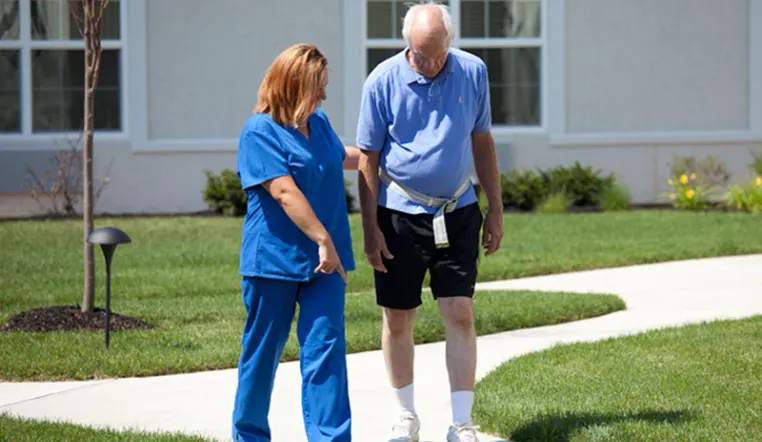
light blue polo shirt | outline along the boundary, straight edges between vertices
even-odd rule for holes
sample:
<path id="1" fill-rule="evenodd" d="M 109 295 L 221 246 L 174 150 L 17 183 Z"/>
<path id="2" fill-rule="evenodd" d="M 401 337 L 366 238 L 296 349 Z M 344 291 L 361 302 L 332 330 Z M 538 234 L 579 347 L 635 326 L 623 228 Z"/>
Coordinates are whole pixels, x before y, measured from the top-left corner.
<path id="1" fill-rule="evenodd" d="M 256 114 L 249 117 L 241 132 L 238 152 L 237 171 L 248 199 L 247 210 L 243 223 L 240 256 L 240 275 L 304 282 L 315 276 L 314 270 L 319 265 L 318 246 L 288 216 L 280 205 L 260 184 L 277 177 L 290 174 L 332 239 L 344 269 L 347 273 L 355 268 L 345 195 L 343 165 L 346 154 L 344 146 L 334 131 L 325 113 L 319 109 L 309 117 L 310 135 L 309 140 L 296 129 L 279 125 L 267 114 Z"/>
<path id="2" fill-rule="evenodd" d="M 415 72 L 406 59 L 404 50 L 382 62 L 370 73 L 363 86 L 359 120 L 357 128 L 356 143 L 359 148 L 370 151 L 380 151 L 380 165 L 396 180 L 432 197 L 451 198 L 461 183 L 470 176 L 473 164 L 471 134 L 489 132 L 491 125 L 491 115 L 489 85 L 486 65 L 480 58 L 459 49 L 451 48 L 444 68 L 436 78 L 428 79 Z M 418 204 L 398 194 L 379 181 L 378 205 L 409 213 L 435 213 L 437 209 Z M 456 207 L 461 207 L 478 201 L 471 186 L 459 200 Z"/>

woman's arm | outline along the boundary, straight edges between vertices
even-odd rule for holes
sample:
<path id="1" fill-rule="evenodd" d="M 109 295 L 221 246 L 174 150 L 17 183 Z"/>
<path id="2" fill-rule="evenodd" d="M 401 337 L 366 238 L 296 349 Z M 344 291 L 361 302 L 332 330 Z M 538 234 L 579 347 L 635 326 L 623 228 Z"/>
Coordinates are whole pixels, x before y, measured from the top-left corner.
<path id="1" fill-rule="evenodd" d="M 264 182 L 263 186 L 280 205 L 292 221 L 313 241 L 318 244 L 320 263 L 314 272 L 331 273 L 337 270 L 346 284 L 347 276 L 339 258 L 331 237 L 315 214 L 309 203 L 290 175 L 284 175 Z"/>
<path id="2" fill-rule="evenodd" d="M 330 236 L 315 214 L 309 203 L 290 175 L 286 175 L 264 182 L 263 186 L 280 205 L 292 221 L 312 240 L 320 246 L 330 240 Z"/>
<path id="3" fill-rule="evenodd" d="M 344 170 L 356 171 L 358 169 L 360 153 L 360 149 L 356 147 L 352 146 L 345 146 L 346 156 L 343 165 Z"/>

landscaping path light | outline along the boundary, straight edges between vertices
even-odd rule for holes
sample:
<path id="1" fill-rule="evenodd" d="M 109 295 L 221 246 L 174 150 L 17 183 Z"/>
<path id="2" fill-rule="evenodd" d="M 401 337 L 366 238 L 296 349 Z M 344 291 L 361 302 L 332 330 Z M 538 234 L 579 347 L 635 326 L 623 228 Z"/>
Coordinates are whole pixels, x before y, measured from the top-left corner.
<path id="1" fill-rule="evenodd" d="M 111 261 L 117 245 L 122 244 L 127 244 L 131 243 L 131 239 L 126 233 L 119 229 L 114 227 L 106 227 L 93 231 L 88 237 L 88 243 L 93 244 L 100 244 L 106 263 L 106 316 L 105 343 L 107 350 L 109 347 L 110 321 L 110 293 Z"/>

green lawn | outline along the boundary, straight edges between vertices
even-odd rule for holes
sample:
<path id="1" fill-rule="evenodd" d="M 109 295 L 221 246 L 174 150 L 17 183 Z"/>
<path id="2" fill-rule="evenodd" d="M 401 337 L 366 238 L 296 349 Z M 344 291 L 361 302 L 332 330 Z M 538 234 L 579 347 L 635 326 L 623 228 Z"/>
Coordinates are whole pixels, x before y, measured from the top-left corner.
<path id="1" fill-rule="evenodd" d="M 6 334 L 0 340 L 0 379 L 78 379 L 109 376 L 144 375 L 234 367 L 236 362 L 243 315 L 237 271 L 241 218 L 210 217 L 96 219 L 96 227 L 115 225 L 132 236 L 133 243 L 118 247 L 114 262 L 112 311 L 120 314 L 139 317 L 157 327 L 153 330 L 112 333 L 112 350 L 104 353 L 101 333 L 53 334 Z M 666 211 L 643 211 L 616 213 L 567 215 L 505 215 L 505 238 L 500 253 L 480 261 L 481 281 L 611 266 L 762 251 L 762 225 L 756 217 L 740 214 L 713 213 L 701 214 Z M 79 221 L 0 222 L 0 324 L 21 311 L 48 305 L 71 305 L 81 301 L 82 226 Z M 480 334 L 601 315 L 624 307 L 616 297 L 528 293 L 480 294 L 477 320 Z M 349 292 L 360 292 L 348 299 L 348 340 L 352 352 L 379 348 L 379 313 L 368 290 L 372 289 L 372 275 L 363 255 L 359 216 L 351 216 L 358 270 L 350 274 Z M 420 318 L 417 331 L 418 343 L 442 339 L 443 333 L 437 314 L 429 301 Z M 100 251 L 96 250 L 98 287 L 96 305 L 103 306 L 103 263 Z M 297 358 L 297 347 L 292 337 L 283 359 Z"/>
<path id="2" fill-rule="evenodd" d="M 133 442 L 137 440 L 144 442 L 205 442 L 209 439 L 173 433 L 159 434 L 135 431 L 118 432 L 110 429 L 94 429 L 66 423 L 44 422 L 26 419 L 21 419 L 4 414 L 0 414 L 0 442 L 67 442 L 71 441 L 84 442 Z"/>
<path id="3" fill-rule="evenodd" d="M 156 375 L 162 374 L 237 367 L 244 314 L 238 294 L 232 292 L 207 295 L 202 293 L 170 290 L 161 297 L 146 302 L 138 287 L 124 292 L 121 300 L 112 304 L 113 309 L 138 316 L 157 327 L 152 330 L 130 331 L 111 334 L 111 349 L 105 352 L 102 332 L 63 333 L 5 333 L 0 342 L 0 354 L 13 356 L 0 358 L 0 378 L 11 380 L 53 380 Z M 478 334 L 485 334 L 525 327 L 546 325 L 592 317 L 623 309 L 625 304 L 614 295 L 585 295 L 531 292 L 492 292 L 479 295 L 479 308 L 476 314 Z M 346 312 L 348 349 L 351 353 L 380 349 L 381 313 L 370 293 L 348 296 Z M 444 329 L 433 302 L 428 302 L 420 312 L 416 327 L 416 343 L 444 340 Z M 298 359 L 295 322 L 284 355 L 284 360 Z"/>
<path id="4" fill-rule="evenodd" d="M 635 211 L 590 214 L 508 215 L 504 217 L 505 235 L 500 252 L 481 261 L 479 280 L 486 281 L 597 268 L 714 256 L 762 253 L 762 223 L 757 216 L 735 213 L 695 213 L 672 211 Z M 158 296 L 170 287 L 198 287 L 208 293 L 237 291 L 239 282 L 236 275 L 241 232 L 241 218 L 174 217 L 170 218 L 140 218 L 96 219 L 96 228 L 108 225 L 118 226 L 132 236 L 133 244 L 119 247 L 115 259 L 115 291 L 132 278 L 144 278 L 142 290 Z M 27 280 L 20 286 L 14 284 L 0 290 L 13 292 L 45 289 L 54 280 L 70 288 L 73 295 L 66 299 L 77 299 L 81 276 L 81 221 L 58 222 L 0 222 L 0 258 L 4 265 L 0 270 L 0 276 L 13 278 L 14 283 L 23 275 Z M 373 285 L 372 271 L 364 258 L 359 215 L 351 215 L 352 234 L 358 270 L 349 274 L 349 292 L 372 290 Z M 102 258 L 98 252 L 98 264 L 102 273 Z M 22 249 L 33 258 L 22 256 Z"/>
<path id="5" fill-rule="evenodd" d="M 760 440 L 762 433 L 762 315 L 743 320 L 715 322 L 661 330 L 624 338 L 562 346 L 545 351 L 520 357 L 501 366 L 478 383 L 475 405 L 475 419 L 484 431 L 517 441 L 745 441 Z"/>

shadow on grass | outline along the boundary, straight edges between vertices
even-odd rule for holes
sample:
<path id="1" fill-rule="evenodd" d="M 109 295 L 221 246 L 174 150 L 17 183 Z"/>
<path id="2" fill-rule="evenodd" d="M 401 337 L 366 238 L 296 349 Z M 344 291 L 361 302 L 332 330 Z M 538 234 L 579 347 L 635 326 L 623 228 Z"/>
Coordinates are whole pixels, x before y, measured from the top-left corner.
<path id="1" fill-rule="evenodd" d="M 605 426 L 627 421 L 644 421 L 656 424 L 673 424 L 695 419 L 692 412 L 684 411 L 674 411 L 651 410 L 641 412 L 624 414 L 620 413 L 580 413 L 551 416 L 546 416 L 528 423 L 512 432 L 510 440 L 516 442 L 533 442 L 537 441 L 548 442 L 568 442 L 571 434 L 579 430 L 596 426 Z"/>

